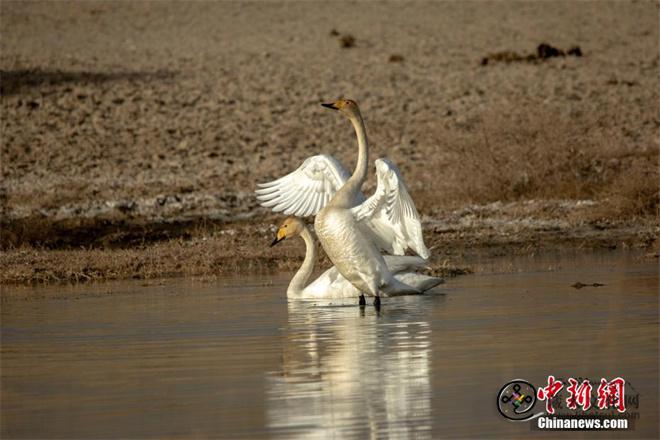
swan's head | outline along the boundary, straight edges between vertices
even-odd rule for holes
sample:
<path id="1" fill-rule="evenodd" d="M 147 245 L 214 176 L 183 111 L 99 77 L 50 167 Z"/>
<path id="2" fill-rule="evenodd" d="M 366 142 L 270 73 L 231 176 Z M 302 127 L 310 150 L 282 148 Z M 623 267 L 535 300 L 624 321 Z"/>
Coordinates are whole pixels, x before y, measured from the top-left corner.
<path id="1" fill-rule="evenodd" d="M 285 238 L 292 237 L 299 235 L 304 230 L 305 226 L 302 220 L 298 218 L 294 217 L 288 217 L 281 225 L 278 230 L 276 237 L 272 243 L 271 242 L 271 247 L 277 244 L 285 239 Z"/>
<path id="2" fill-rule="evenodd" d="M 348 99 L 341 99 L 330 103 L 326 103 L 320 104 L 324 107 L 339 111 L 349 118 L 359 115 L 360 111 L 358 106 L 356 102 L 352 100 Z"/>

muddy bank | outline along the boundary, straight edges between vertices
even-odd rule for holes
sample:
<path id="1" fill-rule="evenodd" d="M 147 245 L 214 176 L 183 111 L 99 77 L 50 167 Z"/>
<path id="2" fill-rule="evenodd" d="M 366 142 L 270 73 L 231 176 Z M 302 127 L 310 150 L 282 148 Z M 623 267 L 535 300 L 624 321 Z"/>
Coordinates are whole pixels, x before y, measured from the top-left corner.
<path id="1" fill-rule="evenodd" d="M 0 284 L 22 284 L 99 281 L 121 279 L 151 279 L 173 277 L 189 277 L 212 279 L 217 276 L 271 273 L 296 270 L 302 263 L 304 256 L 303 241 L 293 240 L 275 248 L 270 247 L 276 228 L 275 224 L 232 223 L 210 225 L 193 222 L 186 224 L 144 225 L 140 230 L 116 226 L 121 232 L 111 233 L 99 240 L 112 245 L 49 248 L 30 246 L 6 249 L 0 256 L 0 263 L 3 269 L 0 275 Z M 459 262 L 454 263 L 438 257 L 429 264 L 433 272 L 440 276 L 452 276 L 469 272 L 470 268 Z M 319 260 L 319 268 L 328 268 L 331 264 L 324 255 Z M 90 236 L 87 232 L 79 234 L 67 234 L 67 240 Z M 64 240 L 53 240 L 50 245 L 61 244 Z M 165 235 L 169 237 L 164 240 L 158 239 Z"/>
<path id="2" fill-rule="evenodd" d="M 143 218 L 65 219 L 58 221 L 28 218 L 6 224 L 3 235 L 6 245 L 0 259 L 3 269 L 0 280 L 1 284 L 18 284 L 64 282 L 83 282 L 116 279 L 148 279 L 185 276 L 210 278 L 230 274 L 269 273 L 294 270 L 302 263 L 304 247 L 301 241 L 293 240 L 275 248 L 268 247 L 283 216 L 269 214 L 266 210 L 258 209 L 247 220 L 230 222 L 208 218 L 158 222 Z M 473 205 L 442 213 L 439 218 L 423 217 L 425 240 L 433 255 L 429 264 L 437 275 L 450 276 L 471 271 L 469 260 L 476 255 L 488 257 L 512 255 L 528 255 L 555 250 L 593 250 L 638 249 L 655 256 L 658 250 L 658 221 L 619 222 L 604 219 L 592 221 L 580 220 L 586 211 L 596 209 L 594 202 L 548 201 L 529 201 L 505 204 Z M 320 267 L 330 267 L 327 258 L 322 254 L 319 261 Z"/>
<path id="3" fill-rule="evenodd" d="M 212 235 L 217 231 L 231 228 L 231 224 L 245 224 L 244 233 L 252 234 L 251 228 L 262 231 L 265 226 L 281 222 L 286 217 L 258 206 L 253 193 L 244 193 L 226 199 L 208 194 L 176 194 L 147 199 L 107 202 L 88 202 L 77 206 L 67 205 L 52 209 L 41 209 L 37 214 L 1 219 L 0 245 L 4 250 L 26 246 L 56 250 L 83 247 L 104 248 L 126 248 L 174 239 L 188 240 L 196 236 Z M 640 246 L 649 245 L 652 241 L 644 232 L 654 233 L 660 223 L 652 218 L 637 218 L 627 221 L 602 216 L 603 203 L 592 200 L 527 200 L 518 202 L 463 205 L 457 209 L 437 209 L 432 216 L 422 215 L 425 233 L 445 237 L 463 237 L 467 245 L 482 247 L 533 242 L 535 235 L 543 236 L 551 242 L 573 242 L 582 236 L 593 247 L 601 243 L 632 240 Z M 307 218 L 308 223 L 313 223 L 313 218 Z M 557 233 L 557 238 L 548 238 Z"/>
<path id="4" fill-rule="evenodd" d="M 355 138 L 349 123 L 319 106 L 320 101 L 349 96 L 361 104 L 374 158 L 385 155 L 399 166 L 424 222 L 426 240 L 441 265 L 445 261 L 460 267 L 462 254 L 478 250 L 505 254 L 557 247 L 595 248 L 652 247 L 658 230 L 658 105 L 657 4 L 646 2 L 488 4 L 484 3 L 255 3 L 243 2 L 181 3 L 69 2 L 65 4 L 3 1 L 2 10 L 3 37 L 0 43 L 1 132 L 0 235 L 3 283 L 72 281 L 188 275 L 203 276 L 249 270 L 289 270 L 301 259 L 302 247 L 293 245 L 280 253 L 262 249 L 270 227 L 283 219 L 257 207 L 252 192 L 258 182 L 269 181 L 295 169 L 308 155 L 332 153 L 350 170 L 356 158 Z M 540 62 L 506 62 L 509 58 L 522 59 L 536 50 Z M 481 63 L 490 53 L 505 62 Z M 580 56 L 567 56 L 571 46 L 580 46 Z M 374 176 L 370 174 L 365 192 L 374 190 Z"/>

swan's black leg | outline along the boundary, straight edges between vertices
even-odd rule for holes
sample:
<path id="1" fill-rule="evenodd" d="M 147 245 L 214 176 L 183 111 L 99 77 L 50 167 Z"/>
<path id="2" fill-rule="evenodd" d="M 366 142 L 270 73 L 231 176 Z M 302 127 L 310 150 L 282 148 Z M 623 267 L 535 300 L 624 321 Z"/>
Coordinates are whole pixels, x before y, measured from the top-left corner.
<path id="1" fill-rule="evenodd" d="M 375 296 L 374 302 L 374 306 L 376 309 L 380 309 L 381 303 L 380 298 L 379 296 Z"/>
<path id="2" fill-rule="evenodd" d="M 366 306 L 366 301 L 363 293 L 359 297 L 359 305 L 362 307 Z"/>

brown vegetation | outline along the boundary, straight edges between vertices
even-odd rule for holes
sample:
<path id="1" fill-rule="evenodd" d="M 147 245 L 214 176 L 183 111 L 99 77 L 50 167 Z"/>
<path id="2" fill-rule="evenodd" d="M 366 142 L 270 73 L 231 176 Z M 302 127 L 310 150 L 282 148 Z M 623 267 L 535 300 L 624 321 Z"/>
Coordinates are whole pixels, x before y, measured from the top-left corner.
<path id="1" fill-rule="evenodd" d="M 294 271 L 301 265 L 304 255 L 304 246 L 301 240 L 293 240 L 275 248 L 268 246 L 274 236 L 275 226 L 258 227 L 250 223 L 218 225 L 180 225 L 170 230 L 181 237 L 140 245 L 128 245 L 124 247 L 69 247 L 61 249 L 51 249 L 26 245 L 22 247 L 6 249 L 0 256 L 0 284 L 70 282 L 83 282 L 118 279 L 149 279 L 180 276 L 192 276 L 213 277 L 234 274 Z M 439 276 L 452 276 L 466 273 L 467 268 L 454 266 L 447 261 L 438 259 L 438 263 L 433 265 L 433 273 Z M 326 257 L 319 258 L 319 270 L 331 266 Z M 145 227 L 145 237 L 149 235 Z"/>
<path id="2" fill-rule="evenodd" d="M 511 5 L 420 2 L 414 5 L 329 4 L 297 5 L 296 14 L 275 4 L 231 3 L 104 3 L 103 9 L 85 1 L 60 7 L 47 2 L 3 2 L 3 36 L 0 57 L 2 181 L 0 185 L 0 236 L 3 283 L 229 273 L 235 270 L 281 270 L 294 268 L 302 255 L 302 245 L 278 254 L 262 247 L 270 226 L 282 218 L 258 207 L 252 194 L 257 182 L 268 181 L 292 170 L 311 154 L 332 153 L 350 169 L 355 159 L 355 138 L 349 124 L 317 104 L 341 96 L 356 98 L 363 110 L 374 157 L 386 155 L 400 166 L 424 222 L 426 239 L 434 249 L 435 264 L 454 261 L 473 248 L 495 252 L 534 251 L 553 246 L 593 247 L 652 246 L 658 231 L 658 30 L 654 3 L 553 4 L 549 15 L 545 4 Z M 545 45 L 532 55 L 544 62 L 476 64 L 475 60 L 490 52 L 505 61 L 546 38 L 563 48 L 579 42 L 581 57 Z M 242 240 L 221 232 L 230 229 L 241 231 Z M 515 37 L 504 23 L 516 23 Z M 359 45 L 348 31 L 359 31 Z M 618 31 L 611 41 L 613 21 Z M 373 176 L 365 189 L 373 191 Z"/>
<path id="3" fill-rule="evenodd" d="M 659 146 L 651 144 L 643 148 L 631 148 L 595 117 L 563 117 L 558 114 L 547 114 L 541 117 L 533 114 L 519 114 L 514 118 L 493 113 L 483 120 L 470 138 L 452 139 L 448 148 L 453 156 L 446 167 L 450 173 L 447 180 L 453 184 L 448 192 L 455 198 L 453 202 L 459 204 L 467 200 L 476 203 L 533 199 L 599 200 L 598 208 L 583 213 L 585 221 L 603 218 L 614 220 L 631 220 L 638 217 L 657 217 L 660 198 Z"/>

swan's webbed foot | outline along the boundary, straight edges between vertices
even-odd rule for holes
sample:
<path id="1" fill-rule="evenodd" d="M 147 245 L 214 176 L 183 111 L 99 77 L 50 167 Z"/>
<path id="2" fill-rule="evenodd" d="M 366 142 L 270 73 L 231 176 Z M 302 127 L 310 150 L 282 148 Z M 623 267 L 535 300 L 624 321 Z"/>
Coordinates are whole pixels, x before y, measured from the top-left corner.
<path id="1" fill-rule="evenodd" d="M 359 297 L 359 306 L 363 307 L 366 306 L 366 300 L 364 294 L 361 294 Z"/>
<path id="2" fill-rule="evenodd" d="M 375 296 L 374 302 L 374 306 L 376 309 L 380 309 L 381 303 L 380 298 L 379 296 Z"/>

